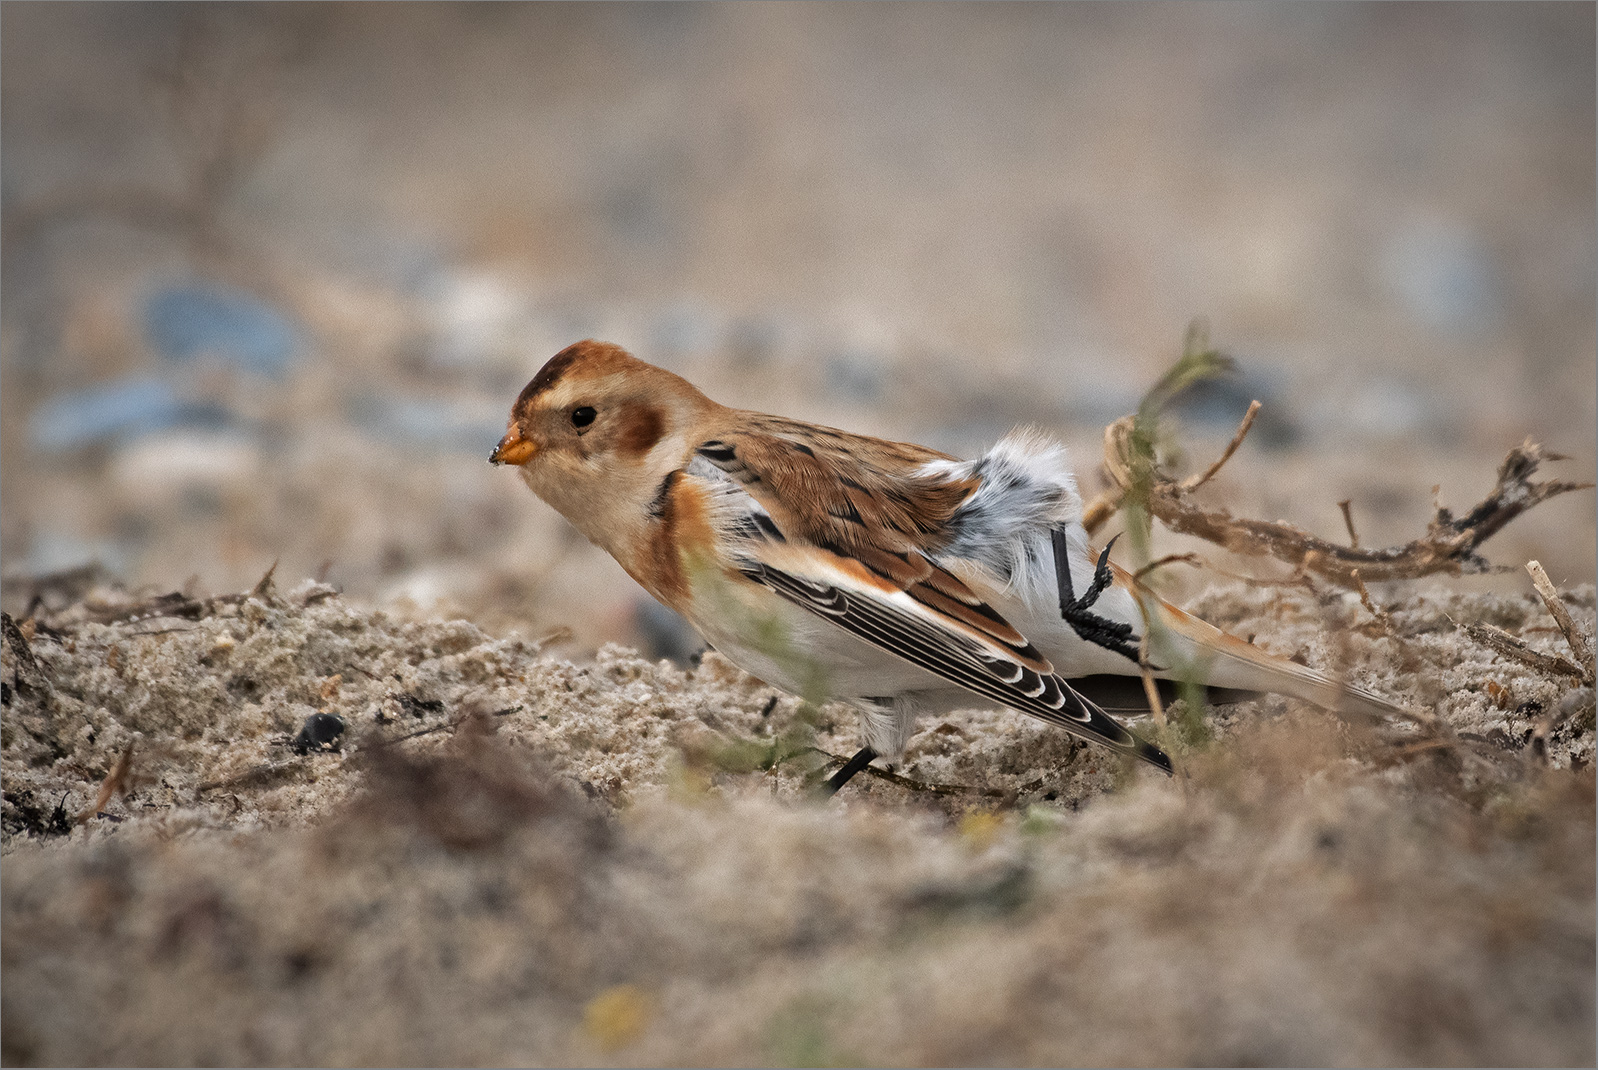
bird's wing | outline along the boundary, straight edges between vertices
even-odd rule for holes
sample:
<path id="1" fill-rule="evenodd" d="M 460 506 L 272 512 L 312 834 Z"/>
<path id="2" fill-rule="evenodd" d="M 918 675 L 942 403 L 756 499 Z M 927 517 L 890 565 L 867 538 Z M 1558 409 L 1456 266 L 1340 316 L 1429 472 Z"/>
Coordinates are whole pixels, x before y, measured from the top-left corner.
<path id="1" fill-rule="evenodd" d="M 744 556 L 739 567 L 745 577 L 766 587 L 789 602 L 832 623 L 875 646 L 972 693 L 1054 724 L 1083 738 L 1139 758 L 1170 774 L 1172 763 L 1162 751 L 1141 739 L 1079 694 L 1053 670 L 1037 671 L 1015 654 L 1013 648 L 929 606 L 908 591 L 894 589 L 870 576 L 861 576 L 852 562 L 835 560 L 829 553 L 811 548 L 790 550 L 776 555 L 787 567 L 761 560 L 757 552 Z"/>
<path id="2" fill-rule="evenodd" d="M 739 572 L 793 604 L 922 669 L 984 698 L 1032 715 L 1171 772 L 1170 759 L 1074 692 L 1033 644 L 959 578 L 921 551 L 916 539 L 917 492 L 936 499 L 940 485 L 929 479 L 922 488 L 907 471 L 938 454 L 903 446 L 896 475 L 879 462 L 863 466 L 855 449 L 846 458 L 832 458 L 808 428 L 808 438 L 796 445 L 761 433 L 726 434 L 701 444 L 688 474 L 721 480 L 716 522 L 729 555 Z M 903 495 L 907 518 L 895 524 L 879 523 L 882 502 L 898 508 Z M 933 505 L 952 514 L 968 490 Z M 934 526 L 922 523 L 924 539 Z"/>
<path id="3" fill-rule="evenodd" d="M 733 503 L 733 513 L 758 514 L 761 539 L 788 547 L 813 549 L 818 557 L 848 568 L 864 583 L 904 594 L 924 608 L 1035 673 L 1051 675 L 1055 668 L 1024 636 L 961 579 L 930 556 L 946 523 L 976 486 L 916 474 L 925 461 L 947 458 L 922 447 L 873 439 L 772 417 L 750 416 L 737 429 L 700 443 L 691 473 L 707 464 L 756 503 L 745 508 Z"/>
<path id="4" fill-rule="evenodd" d="M 894 552 L 935 549 L 944 537 L 944 528 L 962 503 L 976 490 L 978 480 L 928 476 L 919 470 L 930 461 L 953 461 L 945 454 L 917 445 L 888 441 L 757 413 L 739 413 L 736 423 L 698 445 L 696 452 L 738 483 L 769 512 L 788 537 L 851 551 L 874 548 Z"/>

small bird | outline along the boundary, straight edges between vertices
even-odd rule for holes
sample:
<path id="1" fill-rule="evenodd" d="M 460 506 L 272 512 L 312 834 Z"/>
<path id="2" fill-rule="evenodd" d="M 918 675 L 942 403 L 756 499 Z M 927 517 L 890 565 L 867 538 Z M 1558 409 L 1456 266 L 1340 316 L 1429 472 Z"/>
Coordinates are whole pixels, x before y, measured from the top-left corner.
<path id="1" fill-rule="evenodd" d="M 527 485 L 732 662 L 768 683 L 805 698 L 843 700 L 859 710 L 862 747 L 827 783 L 831 793 L 876 758 L 898 762 L 921 714 L 971 706 L 974 697 L 1020 711 L 1171 773 L 1170 758 L 1104 711 L 1144 709 L 1140 647 L 1159 680 L 1198 679 L 1209 686 L 1212 702 L 1263 692 L 1285 693 L 1333 710 L 1380 715 L 1401 711 L 1385 700 L 1252 646 L 1167 604 L 1090 546 L 1082 521 L 1082 504 L 1062 446 L 1035 429 L 1017 429 L 977 460 L 962 460 L 934 450 L 717 404 L 684 379 L 607 343 L 586 339 L 556 353 L 521 392 L 490 462 L 518 466 Z"/>

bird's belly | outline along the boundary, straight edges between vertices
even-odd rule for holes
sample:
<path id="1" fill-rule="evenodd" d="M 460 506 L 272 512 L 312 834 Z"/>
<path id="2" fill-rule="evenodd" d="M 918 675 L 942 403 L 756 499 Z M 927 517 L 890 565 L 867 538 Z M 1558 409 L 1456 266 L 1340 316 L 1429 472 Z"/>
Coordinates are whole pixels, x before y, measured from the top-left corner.
<path id="1" fill-rule="evenodd" d="M 764 587 L 742 584 L 715 601 L 715 611 L 689 614 L 689 621 L 717 651 L 743 670 L 780 689 L 817 703 L 896 695 L 908 691 L 948 688 L 948 682 L 790 603 Z M 701 603 L 696 591 L 695 608 Z"/>

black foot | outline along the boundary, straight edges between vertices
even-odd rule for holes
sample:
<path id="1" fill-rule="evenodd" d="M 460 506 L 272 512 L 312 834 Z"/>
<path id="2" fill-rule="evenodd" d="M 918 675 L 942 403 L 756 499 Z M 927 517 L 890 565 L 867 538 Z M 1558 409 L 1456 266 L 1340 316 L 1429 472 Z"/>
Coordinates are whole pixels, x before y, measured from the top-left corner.
<path id="1" fill-rule="evenodd" d="M 871 763 L 878 755 L 871 747 L 863 747 L 832 777 L 818 790 L 818 797 L 823 798 L 830 798 L 855 775 Z"/>
<path id="2" fill-rule="evenodd" d="M 1057 528 L 1051 534 L 1059 588 L 1061 616 L 1080 637 L 1138 662 L 1137 638 L 1131 624 L 1112 620 L 1091 612 L 1091 608 L 1113 581 L 1113 574 L 1108 566 L 1108 558 L 1115 539 L 1111 539 L 1100 554 L 1090 586 L 1079 599 L 1074 593 L 1068 557 L 1068 546 L 1065 529 Z"/>

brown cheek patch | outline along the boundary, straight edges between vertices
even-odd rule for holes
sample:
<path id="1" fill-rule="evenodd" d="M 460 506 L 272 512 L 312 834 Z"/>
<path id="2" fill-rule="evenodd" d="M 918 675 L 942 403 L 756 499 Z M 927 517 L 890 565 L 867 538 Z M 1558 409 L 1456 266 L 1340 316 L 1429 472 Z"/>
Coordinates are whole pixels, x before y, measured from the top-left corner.
<path id="1" fill-rule="evenodd" d="M 644 455 L 663 437 L 665 429 L 664 420 L 660 410 L 650 405 L 636 404 L 627 406 L 619 415 L 616 445 L 622 452 L 636 456 Z"/>

